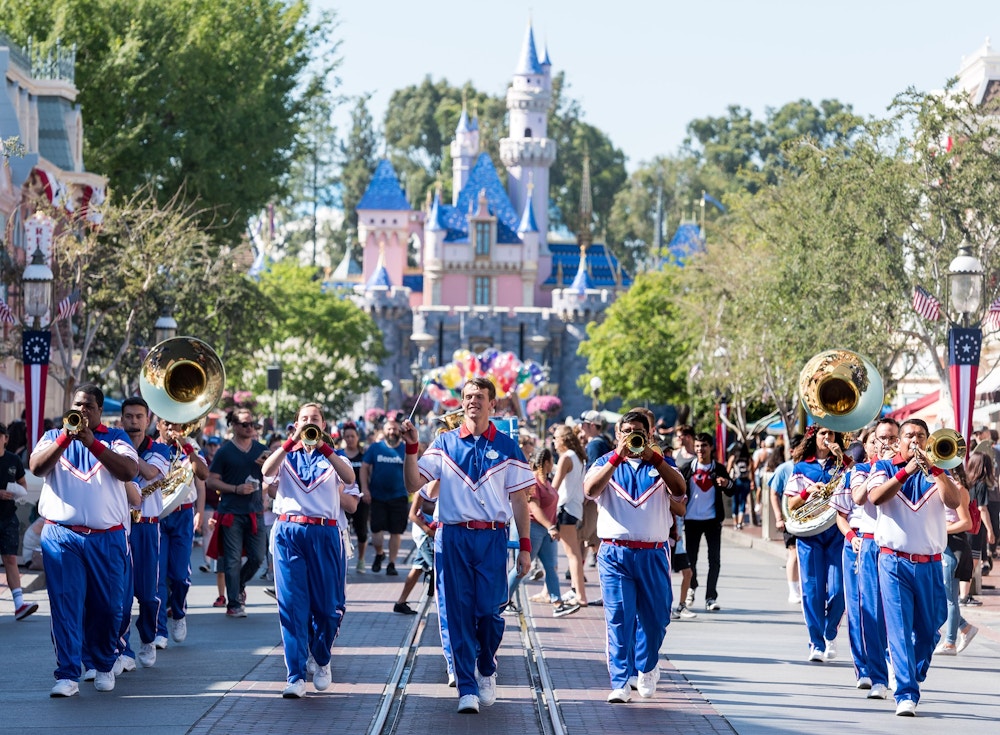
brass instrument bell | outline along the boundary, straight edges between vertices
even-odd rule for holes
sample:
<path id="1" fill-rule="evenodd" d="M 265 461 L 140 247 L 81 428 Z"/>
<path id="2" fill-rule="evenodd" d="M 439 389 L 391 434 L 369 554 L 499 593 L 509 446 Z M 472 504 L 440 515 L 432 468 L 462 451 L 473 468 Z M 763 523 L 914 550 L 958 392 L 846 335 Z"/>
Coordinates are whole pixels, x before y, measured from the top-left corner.
<path id="1" fill-rule="evenodd" d="M 145 359 L 140 370 L 139 383 L 140 392 L 154 414 L 172 423 L 186 424 L 200 420 L 212 409 L 221 397 L 225 383 L 225 370 L 215 351 L 207 343 L 192 337 L 178 337 L 161 342 L 153 347 Z"/>
<path id="2" fill-rule="evenodd" d="M 837 432 L 851 432 L 862 428 L 880 414 L 884 400 L 883 380 L 875 367 L 867 358 L 846 349 L 832 349 L 817 354 L 808 361 L 799 374 L 799 394 L 804 407 L 817 424 Z"/>
<path id="3" fill-rule="evenodd" d="M 86 422 L 85 416 L 78 410 L 74 409 L 70 409 L 63 415 L 63 427 L 66 432 L 70 434 L 76 434 L 85 426 Z"/>

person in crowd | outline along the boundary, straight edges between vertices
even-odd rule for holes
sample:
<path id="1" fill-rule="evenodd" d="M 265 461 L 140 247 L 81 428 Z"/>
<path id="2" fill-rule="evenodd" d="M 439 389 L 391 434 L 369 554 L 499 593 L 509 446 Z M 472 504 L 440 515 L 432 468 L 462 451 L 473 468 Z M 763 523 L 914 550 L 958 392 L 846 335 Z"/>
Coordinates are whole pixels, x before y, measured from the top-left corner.
<path id="1" fill-rule="evenodd" d="M 577 534 L 577 528 L 583 517 L 584 507 L 583 476 L 587 456 L 573 431 L 569 427 L 561 426 L 554 432 L 554 446 L 559 455 L 552 484 L 558 495 L 558 504 L 556 522 L 559 540 L 566 555 L 574 595 L 573 600 L 581 607 L 589 604 L 584 575 L 584 560 L 582 543 Z"/>
<path id="2" fill-rule="evenodd" d="M 955 509 L 945 507 L 946 530 L 948 534 L 948 541 L 942 553 L 942 568 L 947 606 L 947 616 L 940 640 L 933 653 L 937 655 L 957 655 L 960 644 L 963 651 L 979 630 L 967 621 L 962 614 L 959 596 L 960 579 L 972 576 L 972 556 L 967 532 L 971 529 L 972 521 L 968 506 L 969 494 L 966 486 L 968 476 L 961 467 L 955 467 L 953 477 L 962 494 L 962 501 Z"/>
<path id="3" fill-rule="evenodd" d="M 725 518 L 723 495 L 733 495 L 734 485 L 725 466 L 713 459 L 714 441 L 711 435 L 705 432 L 697 434 L 694 440 L 695 461 L 678 466 L 687 486 L 688 501 L 685 516 L 685 543 L 692 570 L 691 585 L 684 602 L 689 609 L 694 603 L 695 591 L 699 586 L 697 566 L 702 538 L 707 542 L 708 570 L 705 592 L 705 606 L 708 611 L 719 611 L 717 587 L 721 564 L 721 547 L 722 525 Z"/>
<path id="4" fill-rule="evenodd" d="M 598 458 L 612 451 L 613 447 L 604 434 L 606 424 L 603 416 L 597 411 L 592 410 L 583 413 L 580 420 L 579 429 L 585 439 L 578 441 L 585 449 L 586 459 L 585 469 L 591 467 Z M 597 508 L 591 501 L 585 499 L 583 505 L 583 514 L 580 519 L 580 524 L 577 530 L 577 537 L 590 554 L 590 566 L 596 566 L 596 556 L 600 542 L 596 532 Z M 586 555 L 581 551 L 581 557 Z"/>
<path id="5" fill-rule="evenodd" d="M 813 535 L 800 536 L 796 543 L 800 566 L 803 611 L 809 638 L 808 660 L 818 662 L 834 660 L 837 654 L 836 636 L 845 610 L 842 567 L 843 537 L 835 524 Z M 791 477 L 785 487 L 788 509 L 792 511 L 802 506 L 814 493 L 819 492 L 838 477 L 839 472 L 850 468 L 854 461 L 844 454 L 843 435 L 826 428 L 813 425 L 806 432 L 805 439 L 793 452 L 794 465 Z"/>
<path id="6" fill-rule="evenodd" d="M 163 495 L 157 490 L 144 492 L 141 507 L 134 516 L 129 538 L 131 564 L 126 564 L 123 602 L 122 635 L 122 671 L 134 670 L 136 656 L 129 642 L 133 593 L 138 603 L 139 614 L 135 624 L 141 644 L 137 653 L 138 660 L 146 668 L 152 667 L 156 661 L 156 649 L 157 619 L 165 599 L 159 596 L 159 583 L 161 544 L 160 516 L 163 506 Z M 123 400 L 121 411 L 121 425 L 136 451 L 139 471 L 134 480 L 141 490 L 164 478 L 169 469 L 170 453 L 167 446 L 147 436 L 151 416 L 148 405 L 143 398 L 135 396 Z"/>
<path id="7" fill-rule="evenodd" d="M 681 499 L 685 495 L 684 479 L 653 447 L 649 439 L 650 426 L 645 414 L 630 410 L 619 421 L 618 444 L 615 451 L 602 457 L 587 471 L 584 492 L 599 505 L 598 534 L 602 541 L 598 561 L 607 630 L 607 650 L 611 689 L 608 702 L 625 703 L 631 699 L 629 680 L 634 670 L 638 672 L 636 686 L 641 697 L 653 697 L 659 678 L 658 656 L 672 609 L 669 556 L 666 546 L 672 521 L 672 498 Z M 646 442 L 639 454 L 630 449 L 629 438 L 633 433 L 645 437 Z"/>
<path id="8" fill-rule="evenodd" d="M 264 560 L 266 539 L 263 527 L 263 503 L 261 489 L 261 466 L 266 457 L 266 447 L 256 439 L 258 426 L 249 408 L 238 408 L 233 413 L 232 438 L 219 448 L 211 464 L 207 487 L 220 493 L 215 532 L 219 535 L 220 560 L 225 574 L 227 599 L 226 614 L 231 618 L 243 618 L 247 616 L 245 607 L 247 583 L 254 578 Z M 242 562 L 244 552 L 247 560 Z"/>
<path id="9" fill-rule="evenodd" d="M 888 643 L 896 681 L 895 693 L 896 715 L 914 716 L 920 696 L 919 682 L 926 677 L 940 628 L 947 619 L 947 605 L 944 588 L 941 556 L 946 544 L 945 508 L 957 508 L 962 502 L 961 492 L 948 473 L 936 467 L 925 467 L 929 474 L 922 471 L 921 463 L 927 464 L 923 450 L 930 433 L 924 421 L 910 418 L 901 424 L 899 451 L 891 460 L 879 460 L 869 479 L 869 498 L 878 508 L 875 538 L 880 547 L 879 580 L 885 609 Z"/>
<path id="10" fill-rule="evenodd" d="M 436 500 L 427 496 L 425 488 L 421 488 L 420 492 L 414 494 L 409 513 L 409 518 L 412 524 L 412 533 L 416 551 L 413 558 L 412 567 L 405 580 L 398 598 L 394 604 L 393 612 L 410 616 L 418 612 L 408 605 L 408 597 L 419 581 L 433 575 L 434 541 L 437 525 L 434 516 Z M 430 594 L 433 595 L 433 582 L 430 587 Z"/>
<path id="11" fill-rule="evenodd" d="M 29 469 L 43 480 L 38 512 L 46 519 L 42 540 L 51 617 L 51 628 L 57 664 L 51 697 L 69 697 L 78 694 L 83 640 L 87 641 L 96 670 L 95 690 L 112 691 L 116 682 L 112 669 L 117 660 L 126 560 L 128 552 L 125 527 L 129 522 L 129 501 L 124 485 L 138 474 L 137 453 L 123 430 L 106 427 L 101 421 L 105 395 L 95 384 L 82 384 L 72 396 L 72 409 L 80 413 L 80 424 L 68 420 L 69 428 L 47 430 L 30 455 Z"/>
<path id="12" fill-rule="evenodd" d="M 802 600 L 799 573 L 799 564 L 795 536 L 788 532 L 782 508 L 782 501 L 785 486 L 790 478 L 795 463 L 790 458 L 786 460 L 783 449 L 773 453 L 769 459 L 769 469 L 771 476 L 768 482 L 770 502 L 777 530 L 782 531 L 786 554 L 785 570 L 789 593 L 787 601 L 791 604 L 800 604 Z M 803 434 L 795 434 L 790 438 L 789 445 L 791 453 L 805 439 Z"/>
<path id="13" fill-rule="evenodd" d="M 754 485 L 752 473 L 752 456 L 744 443 L 736 442 L 730 451 L 727 463 L 727 471 L 734 482 L 734 490 L 732 504 L 732 512 L 734 527 L 740 531 L 748 521 L 748 502 L 753 503 Z"/>
<path id="14" fill-rule="evenodd" d="M 674 429 L 674 459 L 679 470 L 683 471 L 686 466 L 692 464 L 696 459 L 695 444 L 695 432 L 693 427 L 688 424 L 681 424 Z"/>
<path id="15" fill-rule="evenodd" d="M 27 486 L 23 464 L 17 454 L 7 450 L 8 442 L 8 428 L 0 422 L 0 555 L 3 561 L 7 584 L 13 599 L 15 620 L 23 620 L 38 610 L 37 603 L 25 601 L 22 588 L 17 556 L 20 526 L 16 513 L 16 501 L 27 496 Z"/>
<path id="16" fill-rule="evenodd" d="M 371 499 L 370 494 L 366 500 L 363 494 L 356 508 L 348 517 L 357 541 L 355 572 L 359 574 L 365 574 L 365 558 L 368 542 Z M 338 451 L 351 465 L 355 473 L 356 478 L 360 479 L 364 453 L 358 426 L 352 422 L 345 422 L 341 428 L 340 434 L 343 446 Z"/>
<path id="17" fill-rule="evenodd" d="M 200 525 L 195 509 L 205 507 L 205 482 L 209 475 L 209 467 L 201 455 L 197 441 L 184 433 L 181 425 L 160 419 L 156 425 L 160 441 L 168 446 L 172 452 L 174 472 L 182 474 L 185 479 L 190 478 L 179 492 L 183 495 L 180 504 L 161 518 L 160 572 L 159 593 L 162 603 L 157 625 L 157 636 L 154 642 L 158 648 L 166 648 L 168 635 L 177 643 L 183 643 L 187 635 L 187 598 L 191 583 L 191 560 L 195 530 Z"/>
<path id="18" fill-rule="evenodd" d="M 554 617 L 561 617 L 577 612 L 583 604 L 576 600 L 562 601 L 556 565 L 557 544 L 560 540 L 561 528 L 559 522 L 559 493 L 548 483 L 548 478 L 553 468 L 553 456 L 549 449 L 543 447 L 536 450 L 530 459 L 529 465 L 535 477 L 535 486 L 529 489 L 528 503 L 531 519 L 531 560 L 539 560 L 544 571 L 544 577 L 548 598 L 552 604 Z M 513 607 L 515 593 L 522 579 L 513 568 L 508 575 L 508 593 L 509 605 Z M 579 549 L 578 543 L 574 548 Z"/>
<path id="19" fill-rule="evenodd" d="M 496 409 L 496 388 L 492 381 L 482 376 L 469 379 L 462 389 L 463 424 L 457 429 L 440 433 L 418 462 L 416 455 L 419 449 L 417 430 L 410 421 L 404 422 L 403 433 L 406 445 L 404 470 L 407 490 L 415 492 L 431 480 L 440 480 L 438 503 L 440 550 L 435 559 L 437 595 L 445 598 L 447 609 L 447 628 L 457 683 L 460 713 L 478 713 L 480 705 L 491 706 L 496 700 L 496 657 L 505 625 L 501 612 L 507 601 L 507 523 L 513 518 L 519 540 L 516 572 L 523 577 L 530 567 L 530 516 L 525 491 L 534 485 L 534 478 L 515 440 L 499 432 L 489 418 Z"/>
<path id="20" fill-rule="evenodd" d="M 308 658 L 311 653 L 317 667 L 312 679 L 316 691 L 325 691 L 333 681 L 330 665 L 332 647 L 339 630 L 345 606 L 346 558 L 338 521 L 342 508 L 353 511 L 359 496 L 343 492 L 345 487 L 355 483 L 354 472 L 349 463 L 325 442 L 321 433 L 326 426 L 319 403 L 305 403 L 298 409 L 295 429 L 286 441 L 264 461 L 262 473 L 279 510 L 274 534 L 275 564 L 275 585 L 287 674 L 283 698 L 304 697 Z M 303 431 L 310 426 L 320 429 L 314 440 Z"/>
<path id="21" fill-rule="evenodd" d="M 987 451 L 974 451 L 968 458 L 965 469 L 968 480 L 968 492 L 980 511 L 981 525 L 973 534 L 970 523 L 968 537 L 971 553 L 972 568 L 969 575 L 970 579 L 975 576 L 976 570 L 989 555 L 989 543 L 995 543 L 994 531 L 989 512 L 989 486 L 996 482 L 993 469 L 992 452 L 992 443 L 985 439 Z M 960 597 L 960 604 L 964 606 L 979 606 L 983 603 L 971 595 L 971 581 L 963 581 L 959 583 Z M 984 435 L 989 436 L 989 429 L 985 429 Z"/>
<path id="22" fill-rule="evenodd" d="M 775 451 L 776 441 L 774 436 L 760 436 L 757 448 L 753 451 L 751 462 L 751 471 L 754 483 L 753 516 L 755 525 L 762 525 L 761 511 L 762 512 L 763 495 L 767 487 L 766 470 L 770 456 Z"/>
<path id="23" fill-rule="evenodd" d="M 373 572 L 379 572 L 386 559 L 384 534 L 389 533 L 387 576 L 397 576 L 396 563 L 402 538 L 408 523 L 410 504 L 403 476 L 404 449 L 401 439 L 400 423 L 393 417 L 389 417 L 383 425 L 383 439 L 370 445 L 364 453 L 359 484 L 362 495 L 362 502 L 370 505 L 370 524 L 375 555 L 371 567 Z"/>

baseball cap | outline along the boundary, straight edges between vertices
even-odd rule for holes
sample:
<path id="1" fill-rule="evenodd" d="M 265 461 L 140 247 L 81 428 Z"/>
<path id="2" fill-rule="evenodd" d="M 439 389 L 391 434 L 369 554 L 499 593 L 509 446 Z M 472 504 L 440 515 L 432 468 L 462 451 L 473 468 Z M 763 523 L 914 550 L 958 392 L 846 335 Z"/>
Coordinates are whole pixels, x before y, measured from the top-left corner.
<path id="1" fill-rule="evenodd" d="M 764 441 L 764 446 L 769 447 L 774 447 L 776 444 L 776 439 L 772 436 L 768 436 Z"/>
<path id="2" fill-rule="evenodd" d="M 220 437 L 212 435 L 206 438 L 205 443 L 207 445 L 221 445 L 222 441 Z"/>
<path id="3" fill-rule="evenodd" d="M 590 423 L 603 428 L 605 422 L 603 417 L 597 410 L 585 411 L 581 416 L 579 420 L 583 423 Z"/>

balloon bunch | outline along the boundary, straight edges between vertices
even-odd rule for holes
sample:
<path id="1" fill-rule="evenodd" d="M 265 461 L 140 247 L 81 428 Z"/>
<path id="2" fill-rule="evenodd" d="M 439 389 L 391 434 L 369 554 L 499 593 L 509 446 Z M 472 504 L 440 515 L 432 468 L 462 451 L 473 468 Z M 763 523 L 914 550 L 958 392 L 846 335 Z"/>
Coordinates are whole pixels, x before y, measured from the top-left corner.
<path id="1" fill-rule="evenodd" d="M 477 355 L 466 349 L 455 351 L 452 362 L 429 372 L 424 378 L 428 396 L 449 411 L 460 406 L 462 389 L 469 379 L 479 376 L 486 376 L 495 384 L 498 398 L 513 396 L 526 400 L 534 395 L 538 387 L 547 381 L 542 367 L 534 360 L 522 361 L 512 352 L 501 352 L 494 349 L 487 350 Z"/>

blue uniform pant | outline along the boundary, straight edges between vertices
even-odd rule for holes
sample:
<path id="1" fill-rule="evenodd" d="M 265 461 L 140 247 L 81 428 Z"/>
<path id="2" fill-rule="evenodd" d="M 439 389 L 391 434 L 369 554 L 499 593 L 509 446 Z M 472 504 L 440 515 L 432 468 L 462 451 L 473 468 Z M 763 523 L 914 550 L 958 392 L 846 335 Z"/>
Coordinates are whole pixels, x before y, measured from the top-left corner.
<path id="1" fill-rule="evenodd" d="M 865 538 L 862 542 L 862 547 L 858 557 L 860 606 L 861 610 L 861 631 L 865 654 L 867 675 L 872 679 L 873 684 L 888 685 L 887 645 L 885 614 L 880 590 L 878 566 L 879 548 L 873 539 Z"/>
<path id="2" fill-rule="evenodd" d="M 54 678 L 78 681 L 81 674 L 82 641 L 86 640 L 96 669 L 103 672 L 111 671 L 117 657 L 117 647 L 122 613 L 123 579 L 127 548 L 125 530 L 83 535 L 58 525 L 46 524 L 43 529 L 41 539 L 45 568 L 47 589 L 51 611 L 51 632 L 57 663 Z"/>
<path id="3" fill-rule="evenodd" d="M 797 541 L 804 614 L 811 645 L 821 651 L 825 649 L 825 640 L 835 640 L 845 609 L 843 577 L 841 558 L 844 537 L 835 525 L 811 537 L 799 537 Z"/>
<path id="4" fill-rule="evenodd" d="M 440 549 L 435 559 L 436 578 L 439 606 L 442 595 L 447 602 L 447 623 L 459 696 L 479 693 L 475 675 L 476 668 L 482 676 L 491 676 L 496 670 L 496 653 L 501 642 L 505 624 L 500 612 L 507 601 L 507 530 L 503 528 L 491 530 L 472 530 L 456 525 L 445 525 L 436 533 L 441 539 Z"/>
<path id="5" fill-rule="evenodd" d="M 339 631 L 345 605 L 345 584 L 346 562 L 340 530 L 337 526 L 320 526 L 277 521 L 274 539 L 275 587 L 279 610 L 279 620 L 289 683 L 307 679 L 307 659 L 311 652 L 319 667 L 330 663 L 333 643 Z"/>
<path id="6" fill-rule="evenodd" d="M 151 643 L 157 633 L 157 620 L 164 605 L 159 593 L 161 536 L 159 523 L 139 523 L 133 525 L 130 534 L 130 542 L 132 557 L 132 580 L 134 593 L 139 609 L 136 627 L 141 643 Z M 130 618 L 131 602 L 129 598 L 127 610 Z"/>
<path id="7" fill-rule="evenodd" d="M 631 671 L 647 673 L 656 668 L 661 645 L 669 622 L 672 599 L 669 556 L 666 549 L 631 549 L 603 543 L 598 551 L 598 564 L 607 630 L 608 664 L 612 689 L 626 689 Z"/>
<path id="8" fill-rule="evenodd" d="M 447 625 L 446 601 L 443 591 L 442 570 L 436 566 L 434 579 L 436 589 L 435 600 L 438 612 L 439 633 L 442 645 L 442 651 L 449 674 L 454 675 L 455 671 L 450 636 Z M 440 529 L 435 533 L 433 550 L 436 560 L 441 550 L 441 536 Z"/>
<path id="9" fill-rule="evenodd" d="M 892 554 L 881 554 L 878 561 L 880 582 L 886 618 L 888 644 L 896 680 L 895 697 L 897 703 L 903 700 L 920 701 L 919 683 L 926 678 L 934 648 L 939 638 L 938 630 L 948 618 L 941 561 L 916 563 Z"/>
<path id="10" fill-rule="evenodd" d="M 166 622 L 168 609 L 173 620 L 180 620 L 186 616 L 186 601 L 190 585 L 191 568 L 190 564 L 194 534 L 194 508 L 180 508 L 161 519 L 160 568 L 159 594 L 163 602 L 157 623 L 157 634 L 167 636 Z"/>
<path id="11" fill-rule="evenodd" d="M 851 541 L 845 539 L 843 546 L 842 563 L 844 593 L 848 627 L 849 640 L 856 678 L 870 677 L 867 666 L 861 626 L 860 581 L 859 554 L 855 552 Z"/>

